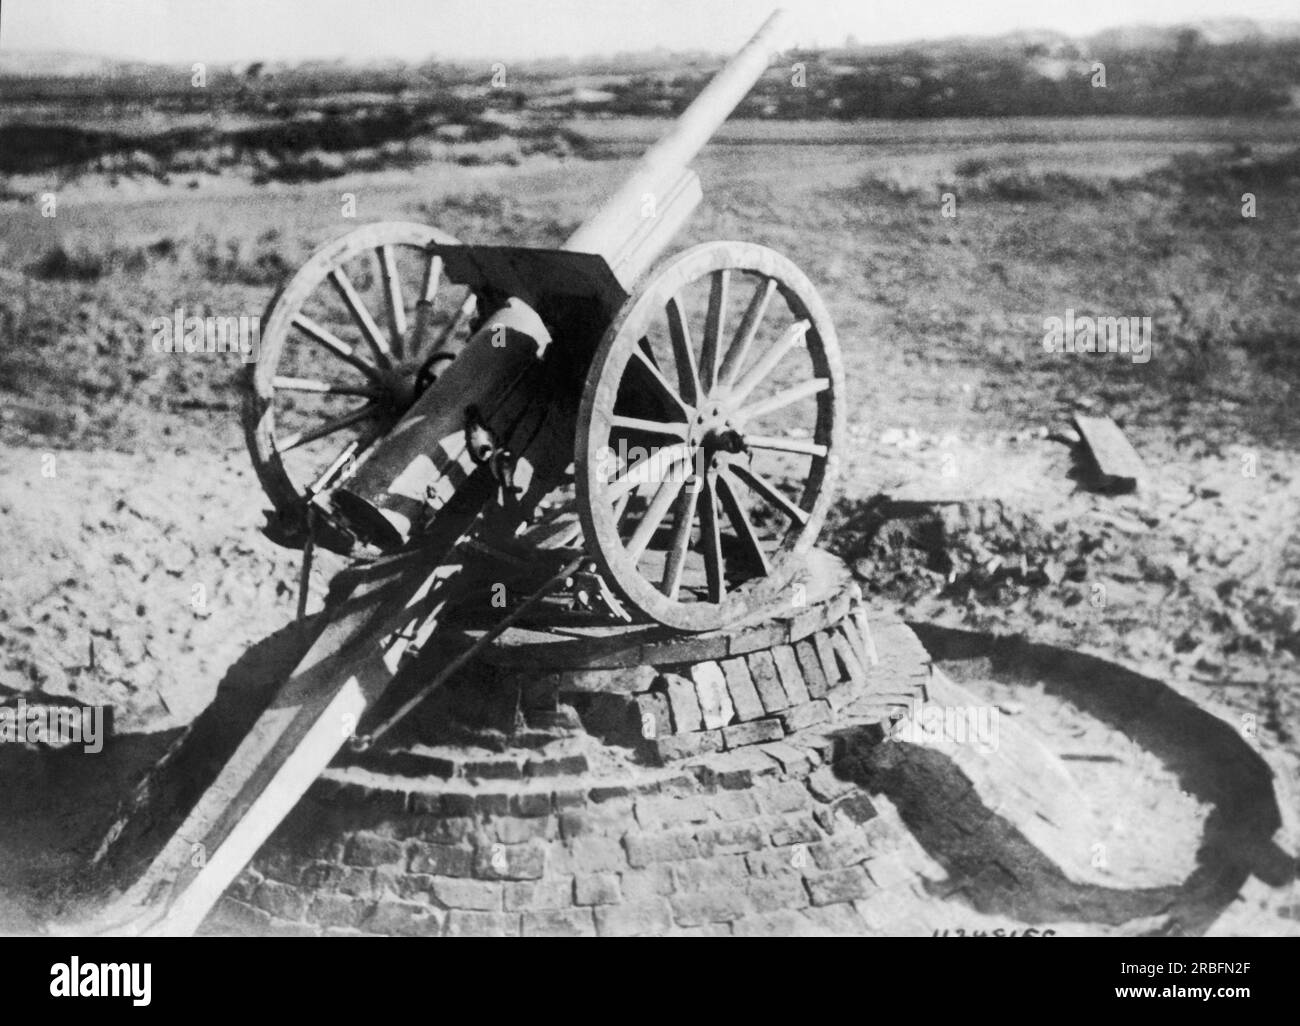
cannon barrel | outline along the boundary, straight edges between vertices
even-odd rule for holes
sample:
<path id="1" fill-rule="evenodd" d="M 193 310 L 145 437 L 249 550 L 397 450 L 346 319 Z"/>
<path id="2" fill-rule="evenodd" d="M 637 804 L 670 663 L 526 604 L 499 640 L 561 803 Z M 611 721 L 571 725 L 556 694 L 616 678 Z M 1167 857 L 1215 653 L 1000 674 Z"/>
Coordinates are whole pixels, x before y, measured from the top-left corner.
<path id="1" fill-rule="evenodd" d="M 391 432 L 369 452 L 353 476 L 332 494 L 334 511 L 361 538 L 388 550 L 406 542 L 415 532 L 420 511 L 427 501 L 440 505 L 455 486 L 446 479 L 456 463 L 460 475 L 472 472 L 464 440 L 465 411 L 471 406 L 484 417 L 484 427 L 514 453 L 528 479 L 536 468 L 554 463 L 554 455 L 541 452 L 535 439 L 524 453 L 515 447 L 510 424 L 518 415 L 520 382 L 552 341 L 533 305 L 545 290 L 540 282 L 518 281 L 506 303 L 490 313 L 443 375 L 419 397 Z M 669 243 L 701 198 L 698 176 L 685 167 L 759 79 L 777 51 L 785 13 L 778 9 L 693 101 L 664 136 L 645 153 L 631 175 L 566 241 L 563 250 L 602 257 L 626 293 Z M 540 474 L 533 487 L 543 487 Z"/>
<path id="2" fill-rule="evenodd" d="M 696 179 L 685 169 L 755 84 L 780 49 L 786 21 L 785 10 L 776 9 L 744 47 L 718 73 L 664 134 L 643 156 L 632 173 L 565 242 L 563 249 L 603 255 L 626 286 L 637 279 L 657 258 L 700 198 Z M 628 245 L 643 229 L 647 220 L 658 220 L 671 205 L 672 198 L 693 187 L 691 200 L 678 204 L 681 212 L 632 252 Z M 682 180 L 690 174 L 689 185 Z"/>

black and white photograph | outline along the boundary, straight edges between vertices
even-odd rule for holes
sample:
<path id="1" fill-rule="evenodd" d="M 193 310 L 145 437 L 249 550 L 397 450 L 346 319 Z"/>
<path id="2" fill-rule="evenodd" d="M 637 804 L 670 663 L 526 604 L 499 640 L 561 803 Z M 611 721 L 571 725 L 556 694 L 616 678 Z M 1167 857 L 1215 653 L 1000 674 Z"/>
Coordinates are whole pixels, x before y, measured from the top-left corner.
<path id="1" fill-rule="evenodd" d="M 926 0 L 913 4 L 772 0 L 4 0 L 0 13 L 0 931 L 53 953 L 40 993 L 150 1004 L 146 938 L 223 937 L 251 957 L 267 939 L 418 938 L 1029 938 L 1015 952 L 1052 961 L 1040 941 L 1205 938 L 1092 974 L 1108 1008 L 1162 998 L 1250 1004 L 1263 990 L 1233 942 L 1300 937 L 1300 17 L 1296 0 Z M 931 943 L 926 957 L 961 961 L 971 946 Z"/>

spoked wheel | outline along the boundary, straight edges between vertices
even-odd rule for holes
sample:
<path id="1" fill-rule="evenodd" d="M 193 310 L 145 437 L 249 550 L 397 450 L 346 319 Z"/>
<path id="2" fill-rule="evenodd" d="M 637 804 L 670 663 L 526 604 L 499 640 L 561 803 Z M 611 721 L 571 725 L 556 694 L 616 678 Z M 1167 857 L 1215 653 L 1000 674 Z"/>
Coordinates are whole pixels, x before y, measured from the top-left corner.
<path id="1" fill-rule="evenodd" d="M 830 502 L 842 416 L 843 370 L 830 316 L 807 278 L 788 260 L 765 246 L 719 241 L 694 247 L 668 263 L 620 312 L 599 346 L 588 376 L 579 415 L 576 460 L 578 507 L 587 541 L 603 573 L 634 607 L 657 621 L 682 630 L 712 630 L 734 622 L 760 606 L 794 599 L 781 595 L 814 542 Z"/>
<path id="2" fill-rule="evenodd" d="M 272 536 L 287 545 L 300 544 L 306 536 L 308 504 L 315 496 L 346 478 L 374 443 L 392 427 L 468 334 L 476 299 L 466 288 L 443 281 L 441 259 L 426 252 L 431 243 L 456 243 L 454 237 L 430 227 L 404 222 L 381 222 L 362 226 L 318 250 L 273 299 L 263 320 L 261 352 L 245 394 L 244 425 L 254 467 L 278 517 Z M 326 545 L 346 548 L 348 542 L 321 507 L 315 507 Z"/>

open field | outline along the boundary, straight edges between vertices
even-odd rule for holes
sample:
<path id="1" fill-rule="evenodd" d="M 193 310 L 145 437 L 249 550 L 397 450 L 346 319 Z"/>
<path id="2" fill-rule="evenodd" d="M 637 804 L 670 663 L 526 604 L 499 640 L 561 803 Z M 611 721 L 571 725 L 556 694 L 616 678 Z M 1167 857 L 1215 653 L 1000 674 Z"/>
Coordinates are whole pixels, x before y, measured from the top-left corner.
<path id="1" fill-rule="evenodd" d="M 1300 124 L 1293 120 L 1023 119 L 970 121 L 730 124 L 697 162 L 706 198 L 676 248 L 715 238 L 749 239 L 782 250 L 814 280 L 836 321 L 850 389 L 848 475 L 827 543 L 860 566 L 871 599 L 932 623 L 1009 631 L 1101 654 L 1211 696 L 1238 714 L 1258 717 L 1260 742 L 1300 769 L 1300 326 Z M 224 664 L 292 617 L 296 560 L 255 533 L 264 499 L 244 458 L 233 355 L 153 353 L 150 322 L 176 309 L 222 316 L 259 315 L 276 287 L 318 246 L 362 221 L 408 220 L 435 225 L 467 241 L 558 246 L 658 129 L 653 123 L 586 119 L 557 126 L 565 138 L 587 139 L 598 161 L 542 150 L 509 162 L 417 159 L 408 167 L 350 170 L 324 181 L 263 181 L 215 172 L 162 181 L 154 174 L 85 174 L 57 185 L 57 216 L 43 217 L 38 199 L 0 201 L 0 468 L 0 695 L 51 695 L 116 704 L 121 730 L 144 734 L 177 727 L 202 706 Z M 1046 437 L 1080 408 L 1115 417 L 1152 469 L 1152 487 L 1136 499 L 1100 499 L 1076 488 L 1063 448 Z M 1045 352 L 1044 321 L 1070 309 L 1082 315 L 1151 317 L 1152 358 Z M 881 533 L 873 514 L 883 498 L 964 503 L 939 523 L 939 549 Z M 1084 615 L 1090 586 L 1101 581 L 1114 597 L 1107 616 Z M 76 865 L 76 839 L 56 838 L 59 869 Z M 213 596 L 208 614 L 197 618 L 188 599 L 196 583 Z M 27 886 L 50 866 L 18 860 L 13 876 Z M 45 179 L 29 174 L 21 192 L 38 198 Z M 356 219 L 342 217 L 342 194 L 356 196 Z M 42 476 L 45 454 L 57 456 L 58 477 Z M 1243 193 L 1256 197 L 1256 217 L 1242 217 Z"/>

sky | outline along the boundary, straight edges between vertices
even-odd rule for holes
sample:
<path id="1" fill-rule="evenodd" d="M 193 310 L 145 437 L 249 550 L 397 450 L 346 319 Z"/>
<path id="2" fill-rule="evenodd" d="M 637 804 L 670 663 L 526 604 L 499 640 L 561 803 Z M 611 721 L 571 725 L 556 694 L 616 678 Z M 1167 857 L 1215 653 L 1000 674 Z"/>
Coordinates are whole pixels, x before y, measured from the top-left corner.
<path id="1" fill-rule="evenodd" d="M 516 58 L 589 55 L 652 49 L 730 51 L 742 45 L 778 0 L 70 0 L 4 0 L 0 7 L 0 51 L 66 51 L 168 63 L 322 59 Z M 1228 17 L 1280 20 L 1300 20 L 1300 0 L 910 0 L 785 0 L 791 23 L 791 45 L 841 45 L 849 35 L 864 44 L 1047 28 L 1078 36 L 1118 25 L 1159 24 Z"/>

